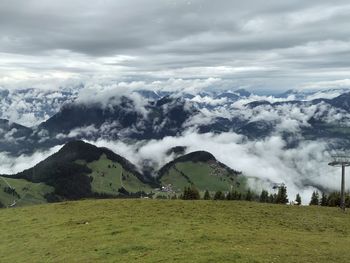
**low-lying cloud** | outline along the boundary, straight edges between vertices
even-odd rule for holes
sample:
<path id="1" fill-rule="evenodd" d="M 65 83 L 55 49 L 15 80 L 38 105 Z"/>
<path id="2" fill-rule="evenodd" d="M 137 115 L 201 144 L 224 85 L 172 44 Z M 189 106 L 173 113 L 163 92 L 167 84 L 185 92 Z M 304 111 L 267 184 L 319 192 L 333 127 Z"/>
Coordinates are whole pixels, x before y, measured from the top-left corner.
<path id="1" fill-rule="evenodd" d="M 294 149 L 286 148 L 286 142 L 278 135 L 260 140 L 248 140 L 243 136 L 232 132 L 217 134 L 208 133 L 202 134 L 189 130 L 181 136 L 173 137 L 166 137 L 160 140 L 154 140 L 138 142 L 134 144 L 129 144 L 119 141 L 98 140 L 89 142 L 101 147 L 106 147 L 126 158 L 136 165 L 141 169 L 146 162 L 152 165 L 155 172 L 163 165 L 172 160 L 175 156 L 166 154 L 169 149 L 176 146 L 186 146 L 186 153 L 201 150 L 210 152 L 221 162 L 234 169 L 241 171 L 248 177 L 251 188 L 259 193 L 263 188 L 273 192 L 272 187 L 273 183 L 286 183 L 290 200 L 294 199 L 296 194 L 300 193 L 305 205 L 309 201 L 312 191 L 319 189 L 339 190 L 340 172 L 337 168 L 329 167 L 328 163 L 331 159 L 328 143 L 324 141 L 305 141 Z M 0 153 L 0 160 L 2 164 L 0 168 L 0 174 L 13 174 L 31 167 L 59 150 L 62 146 L 55 146 L 47 151 L 37 152 L 32 155 L 22 155 L 17 158 L 12 157 L 4 153 Z M 347 189 L 350 187 L 347 182 Z"/>
<path id="2" fill-rule="evenodd" d="M 278 136 L 274 136 L 261 140 L 249 141 L 244 137 L 235 133 L 208 134 L 200 134 L 193 132 L 187 132 L 183 136 L 175 137 L 167 137 L 161 140 L 155 140 L 129 145 L 122 142 L 114 142 L 103 140 L 99 140 L 93 143 L 99 146 L 107 147 L 119 154 L 127 158 L 140 167 L 143 165 L 144 160 L 150 160 L 158 168 L 172 160 L 173 156 L 169 156 L 165 153 L 172 147 L 179 146 L 187 146 L 187 152 L 202 150 L 210 152 L 220 161 L 232 168 L 241 171 L 247 176 L 251 178 L 250 183 L 252 188 L 257 191 L 264 189 L 272 191 L 271 187 L 273 183 L 285 183 L 288 188 L 288 192 L 290 200 L 294 199 L 296 194 L 300 193 L 305 204 L 309 201 L 312 191 L 321 188 L 335 190 L 339 189 L 339 184 L 338 180 L 339 172 L 334 168 L 328 166 L 328 163 L 331 159 L 328 149 L 327 143 L 323 141 L 310 141 L 302 143 L 299 147 L 292 149 L 287 149 L 285 140 Z M 257 182 L 254 178 L 260 179 Z"/>
<path id="3" fill-rule="evenodd" d="M 44 151 L 38 151 L 31 155 L 27 155 L 25 154 L 18 157 L 14 157 L 3 152 L 0 152 L 0 164 L 1 162 L 0 170 L 0 174 L 13 174 L 17 173 L 34 166 L 40 162 L 58 151 L 59 151 L 62 146 L 63 145 L 60 145 L 53 147 L 48 150 Z"/>

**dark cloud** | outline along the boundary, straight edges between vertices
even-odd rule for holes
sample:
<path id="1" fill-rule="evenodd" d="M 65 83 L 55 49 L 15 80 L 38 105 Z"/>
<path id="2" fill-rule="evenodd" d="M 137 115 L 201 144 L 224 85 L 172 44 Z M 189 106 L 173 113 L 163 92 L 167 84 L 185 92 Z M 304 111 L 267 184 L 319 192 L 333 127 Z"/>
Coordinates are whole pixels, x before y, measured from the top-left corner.
<path id="1" fill-rule="evenodd" d="M 14 80 L 26 80 L 62 78 L 81 78 L 93 75 L 134 79 L 199 78 L 219 77 L 228 80 L 239 80 L 239 85 L 254 88 L 284 89 L 297 87 L 305 83 L 346 79 L 350 70 L 348 55 L 350 48 L 349 30 L 350 26 L 350 6 L 347 1 L 330 2 L 326 1 L 252 1 L 168 0 L 72 1 L 65 0 L 54 2 L 39 0 L 20 1 L 19 0 L 0 2 L 0 51 L 2 55 L 0 59 L 0 83 L 5 84 Z M 237 85 L 236 81 L 232 81 L 232 85 Z M 320 70 L 328 74 L 320 74 Z"/>

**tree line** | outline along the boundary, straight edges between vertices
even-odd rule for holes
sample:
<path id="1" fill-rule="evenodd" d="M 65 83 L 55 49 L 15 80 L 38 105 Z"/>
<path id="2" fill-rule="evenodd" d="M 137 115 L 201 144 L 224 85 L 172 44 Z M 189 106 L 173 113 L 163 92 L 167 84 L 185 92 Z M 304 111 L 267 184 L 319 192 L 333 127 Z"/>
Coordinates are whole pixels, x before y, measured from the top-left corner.
<path id="1" fill-rule="evenodd" d="M 239 200 L 252 201 L 264 203 L 285 204 L 291 203 L 295 205 L 302 205 L 301 195 L 298 193 L 293 201 L 289 202 L 287 191 L 287 186 L 282 186 L 278 187 L 277 193 L 270 193 L 264 189 L 259 195 L 249 189 L 246 192 L 242 193 L 235 190 L 229 192 L 217 191 L 211 194 L 207 189 L 202 197 L 200 193 L 196 187 L 192 185 L 192 186 L 185 187 L 183 193 L 179 196 L 173 196 L 172 199 L 195 200 Z M 314 205 L 334 207 L 340 206 L 340 192 L 332 192 L 327 195 L 324 191 L 320 194 L 317 190 L 312 193 L 311 199 L 308 205 Z M 345 193 L 345 203 L 346 207 L 350 208 L 350 192 Z"/>
<path id="2" fill-rule="evenodd" d="M 340 192 L 332 192 L 328 194 L 327 194 L 324 192 L 321 193 L 321 195 L 318 191 L 314 191 L 312 194 L 311 199 L 309 205 L 337 207 L 338 206 L 340 206 L 341 199 Z M 348 192 L 346 193 L 345 194 L 345 206 L 349 208 L 350 206 L 350 193 Z"/>
<path id="3" fill-rule="evenodd" d="M 265 203 L 287 204 L 289 202 L 287 194 L 287 188 L 284 186 L 279 187 L 277 193 L 272 194 L 265 190 L 262 191 L 260 195 L 254 192 L 249 189 L 243 193 L 236 190 L 228 192 L 217 191 L 212 195 L 207 189 L 201 197 L 200 193 L 196 187 L 192 185 L 192 186 L 185 187 L 183 193 L 178 197 L 173 195 L 172 200 L 177 198 L 185 200 L 201 200 L 199 199 L 208 200 L 236 200 L 255 201 Z M 301 199 L 299 195 L 300 200 L 299 205 L 301 203 Z"/>

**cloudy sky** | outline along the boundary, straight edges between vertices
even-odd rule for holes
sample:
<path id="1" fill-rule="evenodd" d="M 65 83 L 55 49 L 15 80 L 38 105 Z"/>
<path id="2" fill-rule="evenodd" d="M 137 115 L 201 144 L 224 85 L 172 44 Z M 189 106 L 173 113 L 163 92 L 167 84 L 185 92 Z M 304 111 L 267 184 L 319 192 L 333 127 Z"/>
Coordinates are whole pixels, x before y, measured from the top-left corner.
<path id="1" fill-rule="evenodd" d="M 301 1 L 259 0 L 234 1 L 228 0 L 120 0 L 116 1 L 108 0 L 95 1 L 75 0 L 46 1 L 42 0 L 0 0 L 0 87 L 46 86 L 59 87 L 63 83 L 85 81 L 124 81 L 129 82 L 142 81 L 146 82 L 165 81 L 172 79 L 193 80 L 229 88 L 238 88 L 243 87 L 253 90 L 281 91 L 292 88 L 337 87 L 348 87 L 350 83 L 350 5 L 348 1 L 305 0 Z"/>

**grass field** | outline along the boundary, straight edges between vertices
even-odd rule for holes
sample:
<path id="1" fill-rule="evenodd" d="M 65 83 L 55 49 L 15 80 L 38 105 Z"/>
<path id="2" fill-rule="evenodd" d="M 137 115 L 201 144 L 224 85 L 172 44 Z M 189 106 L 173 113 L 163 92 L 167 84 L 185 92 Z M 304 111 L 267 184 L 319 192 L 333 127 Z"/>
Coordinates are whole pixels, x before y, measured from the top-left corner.
<path id="1" fill-rule="evenodd" d="M 350 262 L 350 215 L 335 208 L 313 207 L 297 207 L 234 201 L 192 201 L 170 200 L 85 200 L 87 201 L 70 202 L 0 210 L 0 227 L 1 235 L 0 248 L 1 262 L 172 262 Z"/>
<path id="2" fill-rule="evenodd" d="M 43 183 L 33 183 L 23 179 L 16 179 L 6 178 L 0 177 L 0 199 L 3 204 L 7 206 L 11 204 L 16 200 L 16 206 L 22 206 L 35 204 L 46 203 L 45 194 L 49 193 L 55 190 L 51 187 Z M 19 198 L 8 193 L 4 192 L 4 187 L 8 187 L 7 183 L 12 187 L 16 189 L 16 191 L 20 196 Z"/>

